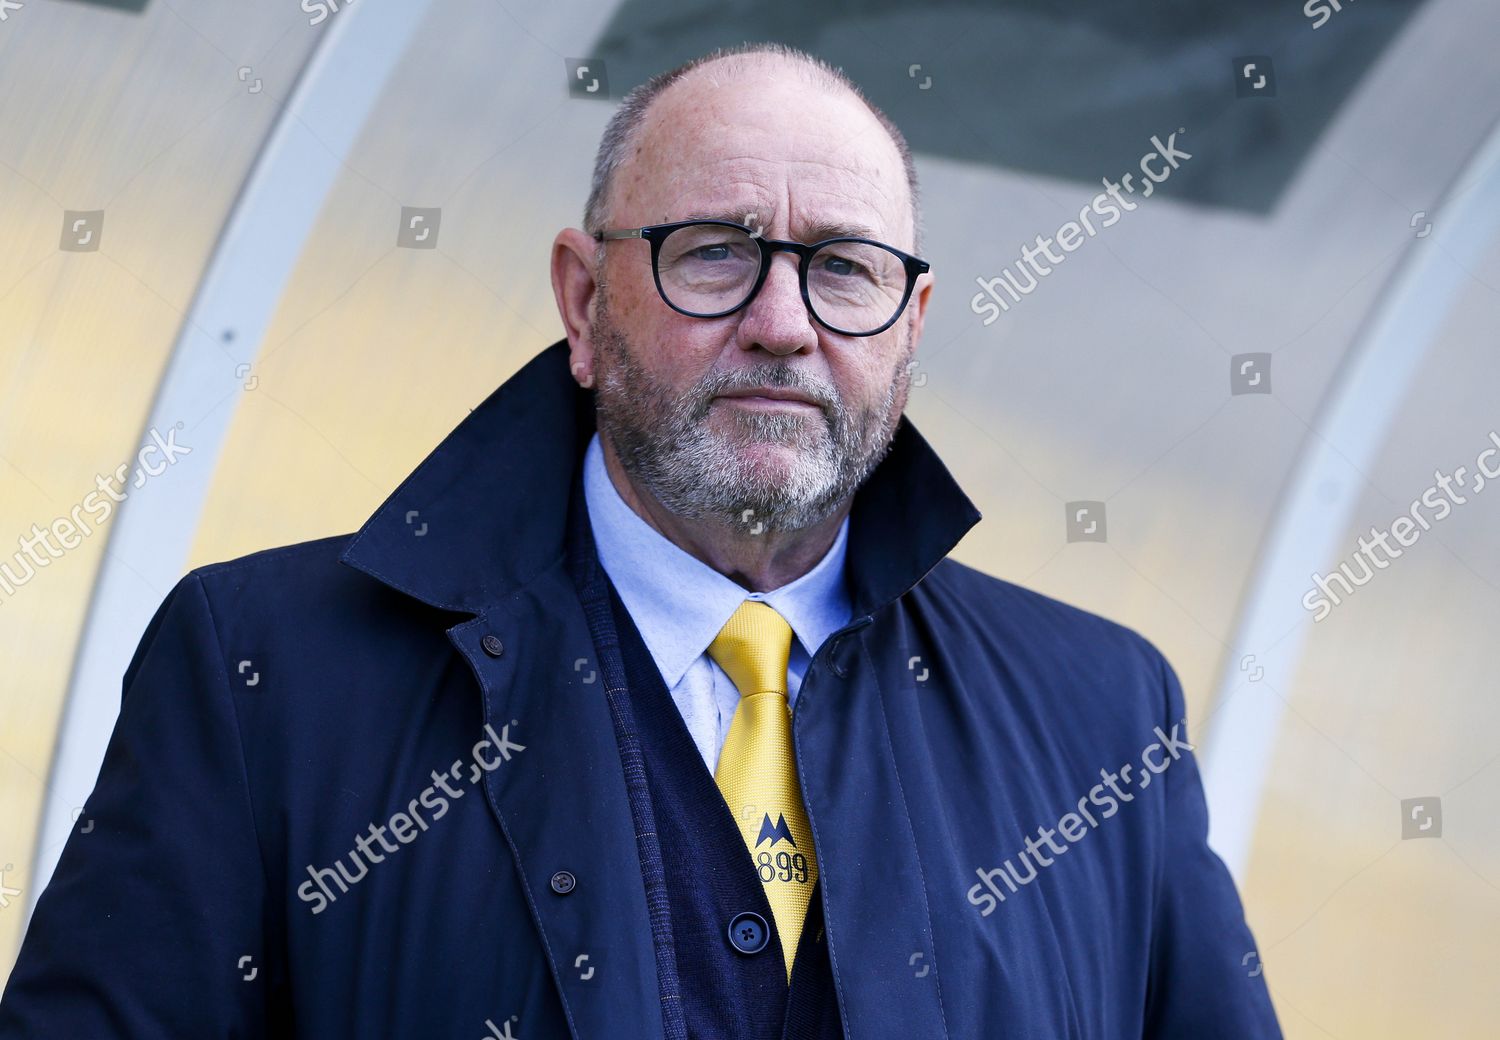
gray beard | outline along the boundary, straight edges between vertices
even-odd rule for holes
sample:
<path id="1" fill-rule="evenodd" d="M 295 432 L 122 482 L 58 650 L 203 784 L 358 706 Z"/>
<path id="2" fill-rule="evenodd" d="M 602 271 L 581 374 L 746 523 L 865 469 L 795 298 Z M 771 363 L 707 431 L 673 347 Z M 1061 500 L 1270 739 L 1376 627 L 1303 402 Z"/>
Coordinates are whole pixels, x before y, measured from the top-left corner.
<path id="1" fill-rule="evenodd" d="M 652 379 L 612 320 L 601 293 L 592 330 L 596 346 L 596 402 L 598 427 L 611 441 L 629 477 L 677 517 L 749 528 L 752 533 L 801 530 L 828 518 L 860 486 L 887 453 L 901 414 L 895 402 L 905 399 L 910 348 L 904 351 L 880 405 L 856 413 L 848 411 L 832 386 L 809 380 L 784 361 L 762 364 L 742 374 L 709 373 L 683 393 Z M 769 386 L 799 390 L 820 403 L 821 413 L 733 409 L 733 431 L 725 436 L 706 425 L 713 397 L 725 390 Z M 791 464 L 757 465 L 744 457 L 755 444 L 788 445 L 797 449 Z"/>

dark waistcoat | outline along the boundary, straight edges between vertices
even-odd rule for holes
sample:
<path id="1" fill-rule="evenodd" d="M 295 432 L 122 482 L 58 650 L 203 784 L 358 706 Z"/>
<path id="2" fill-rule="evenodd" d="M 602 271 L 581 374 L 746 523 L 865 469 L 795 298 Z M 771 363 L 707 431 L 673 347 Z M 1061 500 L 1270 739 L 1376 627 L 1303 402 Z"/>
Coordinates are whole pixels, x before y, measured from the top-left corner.
<path id="1" fill-rule="evenodd" d="M 675 1040 L 834 1040 L 843 1033 L 823 930 L 820 885 L 814 887 L 789 986 L 775 920 L 748 849 L 643 640 L 598 559 L 585 505 L 581 475 L 575 479 L 569 519 L 569 561 L 594 642 L 624 768 L 652 927 L 666 1036 Z M 759 915 L 770 929 L 762 950 L 742 954 L 729 939 L 730 921 L 746 911 Z"/>

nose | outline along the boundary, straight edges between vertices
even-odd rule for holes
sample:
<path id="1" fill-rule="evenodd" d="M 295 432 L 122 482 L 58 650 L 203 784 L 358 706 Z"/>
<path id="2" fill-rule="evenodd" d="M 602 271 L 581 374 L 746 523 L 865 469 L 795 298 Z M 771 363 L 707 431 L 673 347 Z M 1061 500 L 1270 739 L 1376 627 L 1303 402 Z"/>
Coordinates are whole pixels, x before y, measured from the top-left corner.
<path id="1" fill-rule="evenodd" d="M 778 356 L 816 347 L 819 336 L 800 293 L 797 255 L 787 252 L 779 252 L 773 255 L 765 280 L 759 291 L 741 313 L 737 334 L 741 346 L 747 348 L 759 346 Z"/>

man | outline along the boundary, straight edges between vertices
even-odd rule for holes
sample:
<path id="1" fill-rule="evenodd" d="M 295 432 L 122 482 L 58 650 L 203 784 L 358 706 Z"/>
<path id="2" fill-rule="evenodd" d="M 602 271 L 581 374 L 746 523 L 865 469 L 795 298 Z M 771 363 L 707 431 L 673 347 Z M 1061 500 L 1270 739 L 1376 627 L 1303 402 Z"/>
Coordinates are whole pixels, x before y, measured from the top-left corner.
<path id="1" fill-rule="evenodd" d="M 0 1006 L 0 1037 L 1092 1037 L 1279 1037 L 1234 885 L 1206 842 L 1206 813 L 1175 673 L 1139 634 L 945 558 L 980 515 L 902 412 L 933 281 L 921 251 L 911 156 L 899 132 L 835 71 L 798 52 L 765 47 L 718 53 L 649 82 L 627 99 L 605 133 L 584 227 L 557 236 L 551 270 L 566 337 L 529 362 L 453 432 L 354 535 L 285 547 L 190 572 L 161 605 L 126 673 L 123 708 L 88 809 L 93 831 L 70 838 Z"/>

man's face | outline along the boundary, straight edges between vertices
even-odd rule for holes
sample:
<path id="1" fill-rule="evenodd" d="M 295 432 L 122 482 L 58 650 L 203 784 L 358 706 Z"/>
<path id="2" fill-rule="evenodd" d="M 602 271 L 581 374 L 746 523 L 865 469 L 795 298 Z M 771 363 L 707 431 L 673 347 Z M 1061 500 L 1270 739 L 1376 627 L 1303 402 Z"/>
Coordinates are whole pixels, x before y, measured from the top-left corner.
<path id="1" fill-rule="evenodd" d="M 886 451 L 904 406 L 922 315 L 913 303 L 887 331 L 867 338 L 831 333 L 813 320 L 800 297 L 795 255 L 777 252 L 760 293 L 744 309 L 723 318 L 701 319 L 678 314 L 663 302 L 653 284 L 648 243 L 626 240 L 609 244 L 592 320 L 599 424 L 633 479 L 676 515 L 783 531 L 804 528 L 827 517 L 868 475 Z M 912 250 L 911 205 L 899 155 L 877 120 L 854 97 L 821 92 L 782 67 L 725 76 L 717 64 L 672 85 L 650 110 L 638 153 L 617 174 L 609 217 L 611 226 L 628 227 L 701 217 L 728 219 L 759 228 L 766 237 L 811 242 L 840 234 L 860 235 Z M 720 396 L 765 387 L 796 391 L 814 404 Z"/>

